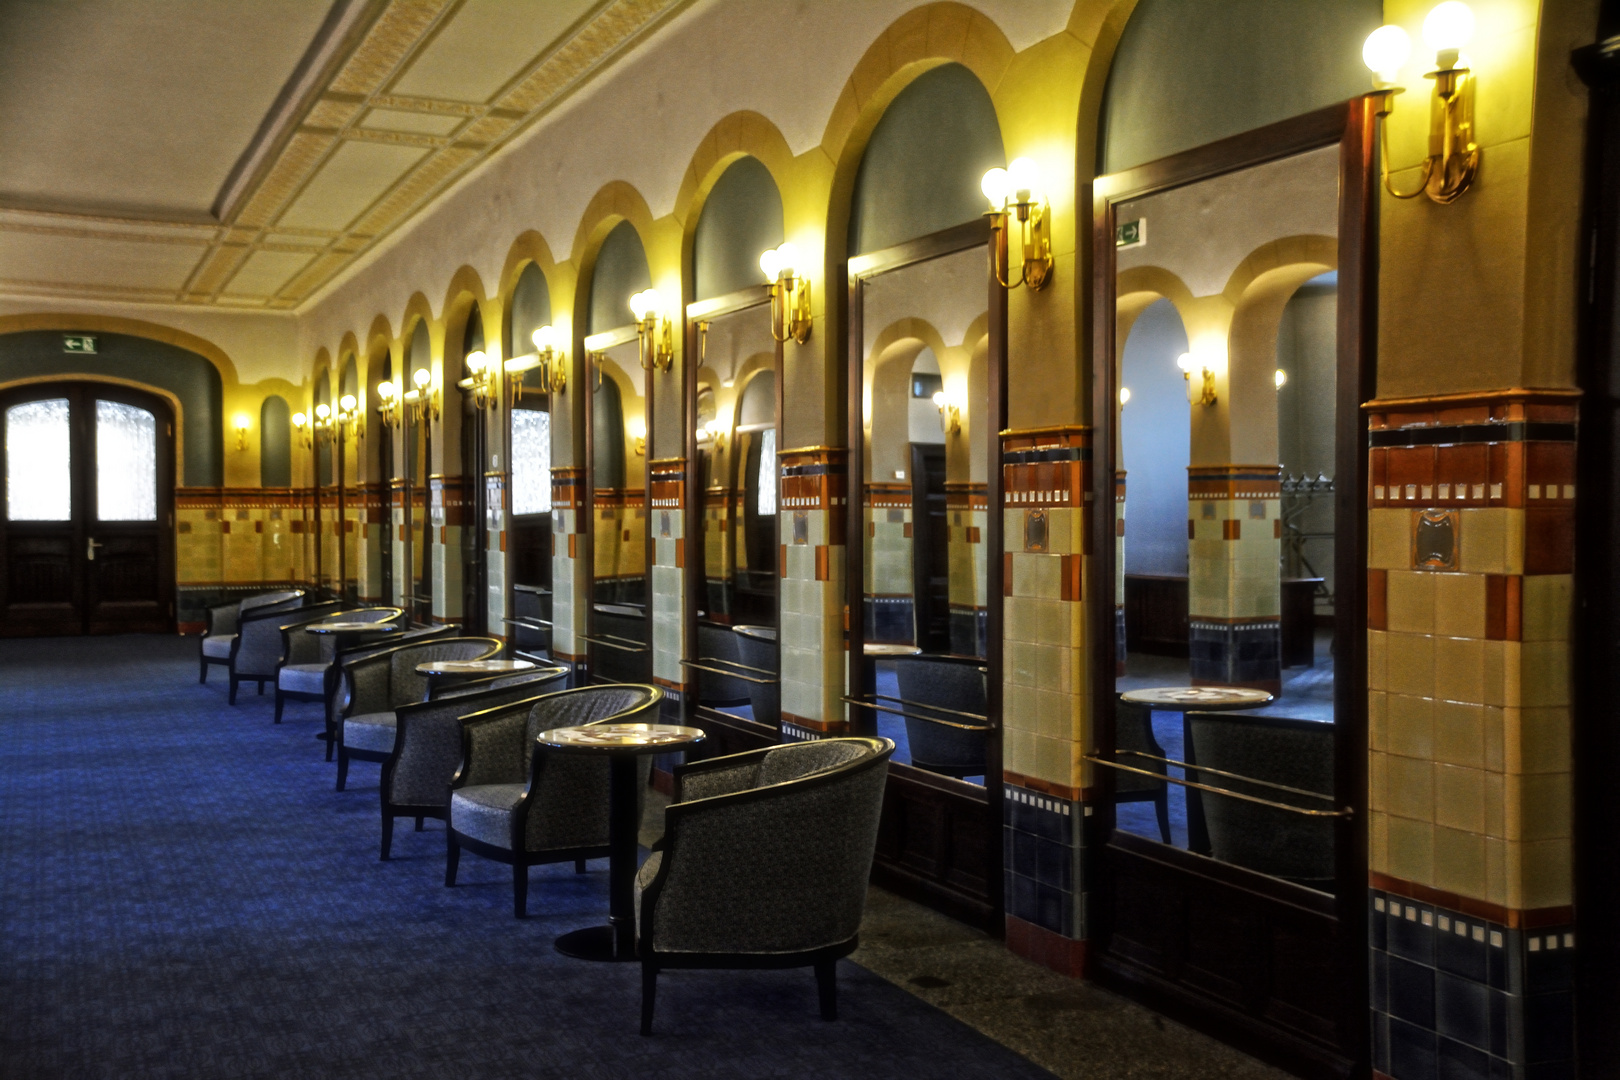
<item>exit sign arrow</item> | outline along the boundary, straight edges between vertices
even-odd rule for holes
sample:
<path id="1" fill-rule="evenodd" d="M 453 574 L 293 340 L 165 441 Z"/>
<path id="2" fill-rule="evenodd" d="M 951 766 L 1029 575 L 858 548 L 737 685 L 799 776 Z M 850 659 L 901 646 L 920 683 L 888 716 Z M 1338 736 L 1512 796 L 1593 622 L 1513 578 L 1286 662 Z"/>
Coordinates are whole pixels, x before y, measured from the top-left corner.
<path id="1" fill-rule="evenodd" d="M 65 335 L 63 337 L 63 347 L 65 353 L 92 354 L 97 353 L 96 344 L 96 338 L 91 335 Z"/>

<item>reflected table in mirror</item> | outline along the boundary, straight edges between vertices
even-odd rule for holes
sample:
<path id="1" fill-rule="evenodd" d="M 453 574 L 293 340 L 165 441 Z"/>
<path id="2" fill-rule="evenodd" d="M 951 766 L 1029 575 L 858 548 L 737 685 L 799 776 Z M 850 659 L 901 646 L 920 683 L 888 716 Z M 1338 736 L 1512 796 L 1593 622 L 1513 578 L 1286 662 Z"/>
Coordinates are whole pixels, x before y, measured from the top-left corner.
<path id="1" fill-rule="evenodd" d="M 922 649 L 917 646 L 891 643 L 867 642 L 864 645 L 864 654 L 868 656 L 879 657 L 913 656 L 921 654 Z"/>
<path id="2" fill-rule="evenodd" d="M 536 744 L 550 752 L 607 756 L 610 764 L 610 911 L 608 924 L 573 931 L 556 938 L 555 947 L 562 955 L 593 961 L 628 961 L 636 959 L 634 882 L 637 870 L 637 839 L 640 825 L 637 756 L 672 752 L 695 746 L 707 737 L 701 729 L 683 726 L 639 723 L 620 723 L 558 728 L 539 733 Z"/>
<path id="3" fill-rule="evenodd" d="M 1121 701 L 1163 711 L 1216 711 L 1251 708 L 1270 704 L 1274 699 L 1270 692 L 1242 687 L 1203 687 L 1175 686 L 1138 689 L 1125 692 L 1120 695 Z"/>
<path id="4" fill-rule="evenodd" d="M 440 687 L 475 678 L 521 673 L 536 669 L 536 663 L 526 660 L 438 660 L 424 662 L 416 666 L 415 671 L 427 679 L 429 696 Z"/>
<path id="5" fill-rule="evenodd" d="M 363 643 L 377 640 L 402 633 L 402 627 L 389 623 L 337 620 L 311 624 L 305 627 L 306 632 L 317 635 L 329 635 L 333 638 L 334 653 L 342 653 Z"/>

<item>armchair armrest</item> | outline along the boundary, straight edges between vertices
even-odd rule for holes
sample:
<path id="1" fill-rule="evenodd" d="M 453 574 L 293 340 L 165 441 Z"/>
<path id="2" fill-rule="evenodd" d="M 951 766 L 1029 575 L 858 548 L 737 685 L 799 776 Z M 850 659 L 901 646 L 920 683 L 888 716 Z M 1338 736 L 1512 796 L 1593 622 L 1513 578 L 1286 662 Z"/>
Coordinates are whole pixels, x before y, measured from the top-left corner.
<path id="1" fill-rule="evenodd" d="M 750 789 L 758 783 L 763 758 L 772 747 L 679 765 L 674 772 L 674 803 L 719 796 Z"/>
<path id="2" fill-rule="evenodd" d="M 470 786 L 507 783 L 525 783 L 528 779 L 528 756 L 524 751 L 529 705 L 463 718 L 461 763 L 451 782 L 452 789 Z"/>
<path id="3" fill-rule="evenodd" d="M 207 608 L 208 624 L 205 636 L 213 636 L 233 634 L 237 631 L 239 604 L 234 603 Z"/>
<path id="4" fill-rule="evenodd" d="M 306 632 L 304 623 L 281 626 L 282 646 L 280 663 L 284 665 L 319 663 L 323 658 L 323 644 L 316 636 Z"/>
<path id="5" fill-rule="evenodd" d="M 353 657 L 342 661 L 341 676 L 347 688 L 347 702 L 339 714 L 344 717 L 389 711 L 392 707 L 390 697 L 391 655 L 386 652 L 376 652 Z"/>

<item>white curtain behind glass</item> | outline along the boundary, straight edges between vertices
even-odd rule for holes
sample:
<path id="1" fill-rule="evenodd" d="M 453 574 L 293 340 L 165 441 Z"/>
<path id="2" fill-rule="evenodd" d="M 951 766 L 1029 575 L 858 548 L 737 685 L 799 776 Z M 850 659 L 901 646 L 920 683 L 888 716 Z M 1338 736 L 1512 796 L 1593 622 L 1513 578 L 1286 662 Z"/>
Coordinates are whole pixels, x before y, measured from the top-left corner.
<path id="1" fill-rule="evenodd" d="M 551 512 L 550 450 L 550 413 L 525 409 L 516 409 L 511 414 L 512 514 L 517 515 Z"/>
<path id="2" fill-rule="evenodd" d="M 758 515 L 769 516 L 776 514 L 776 428 L 765 428 L 762 433 L 760 461 L 758 475 Z"/>
<path id="3" fill-rule="evenodd" d="M 6 411 L 7 517 L 13 521 L 65 521 L 71 519 L 71 457 L 68 399 L 50 399 L 13 406 Z"/>
<path id="4" fill-rule="evenodd" d="M 96 406 L 97 518 L 103 521 L 156 521 L 156 422 L 153 414 L 137 407 L 98 399 Z"/>

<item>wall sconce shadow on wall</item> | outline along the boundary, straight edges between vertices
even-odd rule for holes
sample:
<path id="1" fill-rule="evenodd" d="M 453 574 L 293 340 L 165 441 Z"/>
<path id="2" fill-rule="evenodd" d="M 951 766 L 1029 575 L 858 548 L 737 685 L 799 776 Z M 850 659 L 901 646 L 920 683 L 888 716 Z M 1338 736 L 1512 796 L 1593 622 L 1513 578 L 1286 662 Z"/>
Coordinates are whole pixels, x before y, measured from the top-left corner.
<path id="1" fill-rule="evenodd" d="M 1473 129 L 1474 77 L 1461 52 L 1473 36 L 1475 21 L 1471 8 L 1460 0 L 1446 0 L 1431 10 L 1424 20 L 1422 34 L 1425 45 L 1435 52 L 1435 69 L 1423 76 L 1434 81 L 1433 102 L 1430 112 L 1430 152 L 1423 164 L 1421 185 L 1409 191 L 1397 190 L 1390 179 L 1387 117 L 1392 113 L 1394 96 L 1404 91 L 1400 73 L 1412 50 L 1408 35 L 1400 26 L 1386 25 L 1370 34 L 1363 47 L 1363 61 L 1374 74 L 1374 87 L 1385 94 L 1378 116 L 1385 119 L 1382 135 L 1383 183 L 1390 196 L 1407 200 L 1425 194 L 1436 203 L 1449 205 L 1469 189 L 1476 173 L 1480 156 Z"/>
<path id="2" fill-rule="evenodd" d="M 786 242 L 761 254 L 759 264 L 769 284 L 771 303 L 771 330 L 773 339 L 780 343 L 791 339 L 800 344 L 809 340 L 813 326 L 809 277 L 799 270 L 801 260 L 796 245 Z"/>
<path id="3" fill-rule="evenodd" d="M 1039 188 L 1038 170 L 1030 158 L 1020 157 L 1013 160 L 1006 169 L 992 168 L 981 179 L 981 190 L 990 203 L 989 217 L 992 231 L 990 254 L 992 269 L 998 282 L 1009 289 L 1024 285 L 1037 291 L 1049 284 L 1053 267 L 1049 227 L 1050 204 Z M 1018 280 L 1010 279 L 1010 246 L 1008 232 L 1011 217 L 1020 224 L 1022 263 Z"/>

